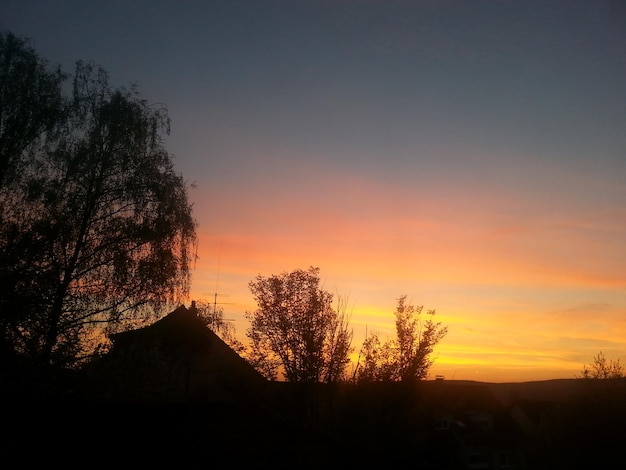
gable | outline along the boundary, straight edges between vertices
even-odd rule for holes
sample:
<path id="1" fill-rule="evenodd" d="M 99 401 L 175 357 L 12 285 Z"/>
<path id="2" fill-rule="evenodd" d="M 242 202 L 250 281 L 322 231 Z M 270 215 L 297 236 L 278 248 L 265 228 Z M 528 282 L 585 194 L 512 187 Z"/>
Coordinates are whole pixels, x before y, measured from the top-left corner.
<path id="1" fill-rule="evenodd" d="M 181 306 L 153 324 L 139 329 L 111 335 L 112 347 L 100 366 L 100 371 L 108 375 L 114 385 L 115 393 L 127 394 L 138 399 L 231 401 L 240 395 L 250 393 L 259 388 L 266 380 L 258 372 L 203 323 L 192 303 L 191 309 Z"/>

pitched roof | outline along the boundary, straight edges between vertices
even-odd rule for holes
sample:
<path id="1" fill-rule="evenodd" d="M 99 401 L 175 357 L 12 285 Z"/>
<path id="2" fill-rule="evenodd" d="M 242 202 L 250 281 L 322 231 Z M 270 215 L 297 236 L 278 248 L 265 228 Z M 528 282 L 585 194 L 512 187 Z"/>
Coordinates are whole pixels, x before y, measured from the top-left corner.
<path id="1" fill-rule="evenodd" d="M 143 390 L 142 395 L 149 393 L 167 398 L 168 394 L 184 399 L 219 401 L 230 401 L 240 394 L 249 393 L 255 388 L 265 382 L 264 378 L 246 361 L 204 324 L 193 304 L 189 309 L 184 306 L 179 307 L 161 319 L 146 327 L 111 335 L 112 347 L 105 361 L 108 365 L 107 373 L 117 375 L 121 382 L 128 384 L 133 381 L 136 386 L 135 393 L 139 387 Z"/>

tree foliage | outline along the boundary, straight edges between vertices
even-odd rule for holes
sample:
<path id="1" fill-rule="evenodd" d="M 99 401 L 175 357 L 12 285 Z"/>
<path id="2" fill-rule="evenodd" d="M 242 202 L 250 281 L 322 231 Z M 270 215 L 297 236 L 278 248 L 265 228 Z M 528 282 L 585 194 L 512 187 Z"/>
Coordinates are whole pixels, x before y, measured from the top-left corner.
<path id="1" fill-rule="evenodd" d="M 387 341 L 382 343 L 377 332 L 374 332 L 366 336 L 362 346 L 355 374 L 359 382 L 392 381 L 396 380 L 397 370 L 397 354 L 392 341 Z"/>
<path id="2" fill-rule="evenodd" d="M 593 361 L 589 366 L 585 365 L 581 373 L 581 378 L 588 379 L 616 379 L 625 377 L 624 371 L 619 359 L 615 360 L 607 360 L 603 352 L 599 352 L 593 359 Z"/>
<path id="3" fill-rule="evenodd" d="M 9 186 L 20 176 L 20 171 L 28 160 L 27 152 L 38 142 L 45 133 L 53 131 L 58 123 L 63 111 L 61 85 L 67 76 L 58 69 L 50 69 L 46 61 L 40 57 L 25 39 L 16 36 L 10 32 L 0 32 L 0 188 Z"/>
<path id="4" fill-rule="evenodd" d="M 434 361 L 432 355 L 435 347 L 447 333 L 447 328 L 434 320 L 435 310 L 429 310 L 424 315 L 422 306 L 416 306 L 406 303 L 406 295 L 398 299 L 395 315 L 396 337 L 385 342 L 381 342 L 378 333 L 372 333 L 365 338 L 361 351 L 355 374 L 356 379 L 361 382 L 384 381 L 407 381 L 420 380 L 426 378 Z"/>
<path id="5" fill-rule="evenodd" d="M 348 329 L 348 319 L 345 313 L 345 302 L 336 310 L 332 308 L 333 295 L 320 288 L 319 268 L 311 267 L 307 270 L 297 270 L 267 277 L 259 276 L 249 286 L 259 308 L 255 311 L 246 313 L 251 325 L 246 333 L 251 342 L 251 351 L 248 357 L 255 367 L 269 379 L 276 379 L 280 369 L 289 382 L 305 382 L 336 381 L 343 378 L 351 350 L 352 331 Z"/>
<path id="6" fill-rule="evenodd" d="M 110 88 L 106 70 L 88 63 L 78 62 L 73 78 L 72 91 L 63 99 L 62 108 L 52 123 L 29 126 L 35 129 L 48 129 L 40 140 L 32 140 L 27 159 L 21 150 L 25 145 L 3 147 L 13 168 L 21 166 L 20 178 L 1 188 L 2 222 L 0 229 L 0 276 L 8 291 L 0 300 L 1 333 L 4 347 L 46 363 L 66 364 L 77 360 L 90 351 L 101 336 L 99 332 L 133 326 L 170 303 L 182 299 L 188 291 L 190 268 L 196 237 L 192 208 L 188 201 L 186 182 L 174 170 L 171 156 L 164 147 L 163 136 L 169 132 L 169 121 L 165 107 L 149 105 L 135 89 Z M 32 97 L 17 104 L 10 114 L 36 117 L 38 99 Z M 14 82 L 19 76 L 4 76 L 3 81 Z M 45 93 L 33 84 L 32 94 Z M 1 132 L 13 133 L 10 127 L 3 127 Z M 19 140 L 25 139 L 20 135 L 8 135 Z"/>

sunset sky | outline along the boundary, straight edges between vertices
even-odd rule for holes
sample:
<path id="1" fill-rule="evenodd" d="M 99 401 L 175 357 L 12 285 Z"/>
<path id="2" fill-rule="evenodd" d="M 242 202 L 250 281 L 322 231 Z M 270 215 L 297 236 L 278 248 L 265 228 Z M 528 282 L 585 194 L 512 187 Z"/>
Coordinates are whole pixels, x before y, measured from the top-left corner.
<path id="1" fill-rule="evenodd" d="M 450 378 L 502 382 L 576 377 L 598 352 L 626 363 L 626 5 L 618 0 L 558 1 L 351 0 L 71 1 L 3 0 L 0 4 L 0 27 L 29 38 L 39 54 L 70 72 L 76 59 L 92 60 L 108 69 L 112 85 L 136 84 L 147 101 L 166 104 L 173 126 L 166 143 L 178 171 L 196 187 L 190 193 L 199 227 L 199 246 L 190 299 L 214 301 L 214 293 L 243 340 L 248 324 L 243 314 L 256 308 L 247 284 L 256 277 L 319 266 L 325 289 L 348 299 L 356 353 L 366 331 L 393 336 L 395 299 L 405 294 L 411 303 L 433 310 L 450 331 L 437 349 L 432 373 Z"/>

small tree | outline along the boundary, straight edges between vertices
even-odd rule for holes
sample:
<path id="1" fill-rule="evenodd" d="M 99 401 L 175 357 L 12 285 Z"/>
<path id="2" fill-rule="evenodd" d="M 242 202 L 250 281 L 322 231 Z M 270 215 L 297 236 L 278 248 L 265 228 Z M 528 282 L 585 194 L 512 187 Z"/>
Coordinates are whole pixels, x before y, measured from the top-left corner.
<path id="1" fill-rule="evenodd" d="M 257 311 L 245 313 L 251 324 L 246 334 L 251 341 L 251 351 L 248 357 L 251 363 L 269 379 L 276 379 L 281 368 L 286 379 L 291 382 L 308 382 L 333 381 L 342 377 L 347 364 L 352 334 L 348 329 L 347 320 L 344 314 L 338 314 L 332 307 L 333 295 L 319 287 L 319 268 L 310 267 L 307 271 L 299 269 L 268 277 L 259 276 L 248 285 L 258 305 Z"/>
<path id="2" fill-rule="evenodd" d="M 384 343 L 380 342 L 378 334 L 374 333 L 365 339 L 361 352 L 364 362 L 362 366 L 358 365 L 355 375 L 358 381 L 407 381 L 420 380 L 426 378 L 433 363 L 432 354 L 435 347 L 447 333 L 447 328 L 434 321 L 435 310 L 429 310 L 424 317 L 422 305 L 417 307 L 406 303 L 406 295 L 398 298 L 398 303 L 395 314 L 396 337 Z"/>
<path id="3" fill-rule="evenodd" d="M 607 360 L 603 352 L 599 352 L 593 359 L 593 361 L 589 366 L 585 365 L 582 370 L 580 378 L 589 379 L 616 379 L 624 377 L 624 371 L 619 359 L 615 360 Z"/>

